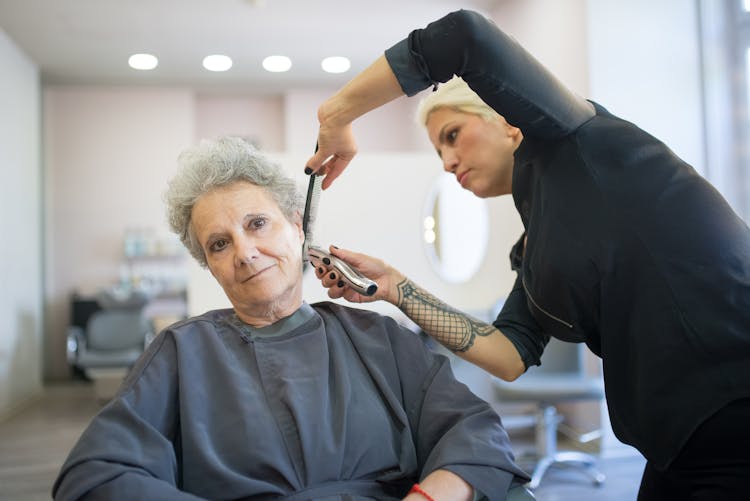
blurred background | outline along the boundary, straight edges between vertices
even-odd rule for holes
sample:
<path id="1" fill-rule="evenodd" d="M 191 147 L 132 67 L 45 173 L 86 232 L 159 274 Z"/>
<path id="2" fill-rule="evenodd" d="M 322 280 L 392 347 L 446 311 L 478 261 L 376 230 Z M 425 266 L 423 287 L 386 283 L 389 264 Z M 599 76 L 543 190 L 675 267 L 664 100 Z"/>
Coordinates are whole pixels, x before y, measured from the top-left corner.
<path id="1" fill-rule="evenodd" d="M 461 7 L 480 11 L 513 36 L 572 89 L 658 137 L 716 186 L 745 220 L 750 214 L 750 183 L 748 171 L 748 65 L 750 41 L 750 2 L 739 0 L 425 0 L 368 2 L 345 0 L 0 0 L 0 236 L 0 421 L 19 412 L 44 393 L 44 387 L 80 377 L 68 359 L 71 327 L 84 326 L 105 292 L 126 302 L 137 292 L 154 332 L 178 318 L 229 305 L 208 273 L 194 265 L 168 231 L 161 198 L 180 151 L 202 138 L 228 134 L 242 136 L 272 155 L 304 183 L 302 169 L 316 142 L 318 104 L 410 31 Z M 437 266 L 424 219 L 435 207 L 435 191 L 442 169 L 425 135 L 412 119 L 417 99 L 401 98 L 355 122 L 360 154 L 346 173 L 323 197 L 315 241 L 359 250 L 387 260 L 447 302 L 479 316 L 488 316 L 513 283 L 506 255 L 522 230 L 510 197 L 488 200 L 481 210 L 488 223 L 471 275 L 458 278 Z M 157 57 L 158 64 L 151 70 L 129 67 L 130 56 L 145 53 Z M 314 278 L 305 276 L 305 296 L 310 302 L 327 298 Z M 288 71 L 267 71 L 262 64 L 267 56 L 287 56 Z M 204 57 L 226 55 L 224 72 L 204 68 Z M 349 60 L 334 73 L 323 70 L 322 61 L 330 56 Z M 598 374 L 598 361 L 587 355 L 585 371 Z M 398 312 L 376 304 L 383 311 L 398 317 Z"/>

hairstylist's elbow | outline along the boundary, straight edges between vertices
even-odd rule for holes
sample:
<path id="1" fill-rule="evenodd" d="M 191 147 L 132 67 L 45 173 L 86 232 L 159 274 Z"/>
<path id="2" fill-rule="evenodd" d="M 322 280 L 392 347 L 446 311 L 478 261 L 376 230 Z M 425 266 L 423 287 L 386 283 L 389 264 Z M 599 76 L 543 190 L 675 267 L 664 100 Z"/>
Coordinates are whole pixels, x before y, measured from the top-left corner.
<path id="1" fill-rule="evenodd" d="M 518 364 L 515 364 L 511 367 L 507 367 L 503 375 L 498 377 L 504 380 L 510 382 L 514 381 L 520 377 L 526 370 L 525 366 L 521 360 L 519 360 Z"/>
<path id="2" fill-rule="evenodd" d="M 480 366 L 485 370 L 494 376 L 508 382 L 512 382 L 522 375 L 526 370 L 525 364 L 520 357 L 510 357 L 504 360 L 495 360 L 489 365 L 480 364 Z"/>

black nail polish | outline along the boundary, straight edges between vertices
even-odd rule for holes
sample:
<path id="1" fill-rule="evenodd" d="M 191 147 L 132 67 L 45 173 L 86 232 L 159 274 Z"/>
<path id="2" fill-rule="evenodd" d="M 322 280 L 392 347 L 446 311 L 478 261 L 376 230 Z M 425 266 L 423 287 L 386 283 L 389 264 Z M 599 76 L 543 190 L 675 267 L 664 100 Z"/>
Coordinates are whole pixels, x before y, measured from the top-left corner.
<path id="1" fill-rule="evenodd" d="M 312 173 L 314 171 L 309 167 L 305 167 L 304 172 L 304 173 L 308 175 Z"/>
<path id="2" fill-rule="evenodd" d="M 318 270 L 318 272 L 322 274 L 324 271 L 325 270 L 321 267 L 319 267 Z"/>
<path id="3" fill-rule="evenodd" d="M 332 273 L 329 275 L 330 279 L 335 279 L 336 277 L 335 273 Z"/>
<path id="4" fill-rule="evenodd" d="M 333 247 L 334 249 L 338 249 L 340 248 L 335 245 L 331 245 L 331 247 Z"/>
<path id="5" fill-rule="evenodd" d="M 339 282 L 338 280 L 337 286 L 340 288 L 344 287 L 344 282 L 340 280 Z"/>
<path id="6" fill-rule="evenodd" d="M 326 257 L 325 256 L 322 260 L 326 265 L 330 265 L 331 263 L 330 259 Z"/>

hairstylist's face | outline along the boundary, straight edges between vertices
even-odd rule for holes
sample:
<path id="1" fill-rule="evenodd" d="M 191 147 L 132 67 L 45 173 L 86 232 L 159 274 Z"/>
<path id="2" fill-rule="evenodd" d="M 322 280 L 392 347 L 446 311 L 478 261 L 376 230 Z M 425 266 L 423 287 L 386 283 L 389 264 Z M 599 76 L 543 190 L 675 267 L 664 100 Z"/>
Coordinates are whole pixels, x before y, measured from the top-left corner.
<path id="1" fill-rule="evenodd" d="M 478 115 L 456 111 L 451 108 L 437 108 L 430 113 L 426 125 L 429 138 L 443 162 L 444 170 L 454 174 L 462 187 L 483 198 L 511 193 L 514 158 L 513 153 L 520 143 L 522 136 L 519 129 L 511 126 L 502 117 L 489 121 Z"/>
<path id="2" fill-rule="evenodd" d="M 303 231 L 299 222 L 292 223 L 283 214 L 272 196 L 263 188 L 247 182 L 237 182 L 228 186 L 215 189 L 200 197 L 192 211 L 193 230 L 206 256 L 208 267 L 225 292 L 240 318 L 247 323 L 258 326 L 269 324 L 294 312 L 301 305 L 302 256 Z"/>

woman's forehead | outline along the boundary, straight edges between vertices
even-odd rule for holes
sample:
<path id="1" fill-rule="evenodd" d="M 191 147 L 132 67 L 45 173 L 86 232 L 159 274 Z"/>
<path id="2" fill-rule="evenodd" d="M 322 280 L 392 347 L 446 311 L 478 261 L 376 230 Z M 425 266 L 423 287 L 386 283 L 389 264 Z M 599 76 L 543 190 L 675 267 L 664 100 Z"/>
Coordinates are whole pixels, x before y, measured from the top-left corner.
<path id="1" fill-rule="evenodd" d="M 200 206 L 222 208 L 234 208 L 242 210 L 252 209 L 256 212 L 259 208 L 268 211 L 279 210 L 278 205 L 267 189 L 256 185 L 246 181 L 239 181 L 231 184 L 215 188 L 200 197 L 196 203 L 194 209 Z"/>
<path id="2" fill-rule="evenodd" d="M 249 214 L 282 214 L 278 204 L 267 190 L 251 183 L 242 181 L 213 189 L 200 197 L 195 204 L 192 211 L 192 218 L 196 230 L 209 225 L 215 225 L 226 219 L 242 218 Z"/>

